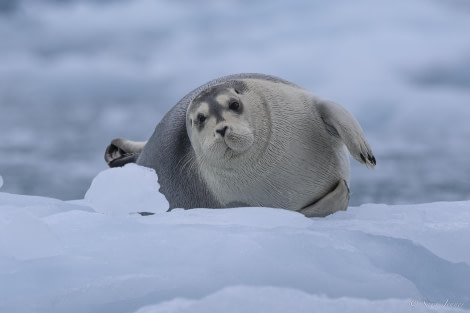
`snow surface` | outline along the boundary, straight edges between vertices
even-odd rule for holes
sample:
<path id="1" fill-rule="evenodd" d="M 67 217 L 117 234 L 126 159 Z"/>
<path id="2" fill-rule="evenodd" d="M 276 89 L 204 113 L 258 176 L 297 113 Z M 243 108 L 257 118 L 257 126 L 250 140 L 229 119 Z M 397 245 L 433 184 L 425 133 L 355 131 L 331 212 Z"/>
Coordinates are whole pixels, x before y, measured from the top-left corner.
<path id="1" fill-rule="evenodd" d="M 136 165 L 129 165 L 122 168 L 110 169 L 98 174 L 83 200 L 65 201 L 50 198 L 0 193 L 0 312 L 68 312 L 134 312 L 145 313 L 168 312 L 454 312 L 470 311 L 470 201 L 391 206 L 374 204 L 353 207 L 325 218 L 307 218 L 295 212 L 269 208 L 203 209 L 166 211 L 167 203 L 164 197 L 155 191 L 158 186 L 156 175 L 150 170 Z M 154 215 L 143 217 L 136 212 L 153 211 Z"/>

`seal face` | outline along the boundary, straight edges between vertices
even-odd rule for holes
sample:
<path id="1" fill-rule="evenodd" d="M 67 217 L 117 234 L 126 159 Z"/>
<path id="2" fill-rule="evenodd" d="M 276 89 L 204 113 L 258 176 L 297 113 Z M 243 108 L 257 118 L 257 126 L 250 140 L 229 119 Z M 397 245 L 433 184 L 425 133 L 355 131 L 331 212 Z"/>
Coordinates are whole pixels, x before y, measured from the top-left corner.
<path id="1" fill-rule="evenodd" d="M 233 87 L 221 85 L 212 88 L 207 92 L 201 94 L 192 101 L 188 108 L 186 123 L 187 132 L 200 163 L 209 162 L 215 165 L 224 162 L 230 162 L 230 160 L 237 157 L 250 149 L 254 141 L 254 135 L 251 128 L 249 111 L 245 110 L 245 105 L 241 98 L 241 92 Z"/>
<path id="2" fill-rule="evenodd" d="M 347 208 L 349 196 L 349 160 L 347 150 L 360 162 L 371 167 L 375 166 L 376 161 L 359 125 L 352 115 L 336 103 L 321 99 L 307 90 L 279 78 L 260 74 L 237 74 L 213 80 L 189 93 L 171 109 L 157 126 L 152 136 L 146 143 L 115 139 L 107 149 L 105 158 L 110 166 L 121 166 L 125 163 L 132 162 L 155 169 L 159 178 L 160 190 L 168 199 L 171 208 L 223 208 L 239 206 L 262 206 L 283 208 L 298 211 L 308 216 L 324 216 Z"/>

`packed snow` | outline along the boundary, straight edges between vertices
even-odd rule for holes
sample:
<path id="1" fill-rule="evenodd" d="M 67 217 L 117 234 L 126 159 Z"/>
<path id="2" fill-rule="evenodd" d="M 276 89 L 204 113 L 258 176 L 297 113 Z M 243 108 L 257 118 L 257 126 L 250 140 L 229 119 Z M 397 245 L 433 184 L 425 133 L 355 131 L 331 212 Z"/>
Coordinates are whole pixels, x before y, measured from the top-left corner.
<path id="1" fill-rule="evenodd" d="M 144 313 L 167 312 L 346 312 L 461 312 L 470 310 L 470 201 L 391 206 L 375 204 L 353 207 L 325 218 L 307 218 L 298 213 L 275 208 L 254 208 L 174 210 L 167 212 L 168 203 L 160 193 L 156 174 L 150 169 L 131 164 L 124 167 L 105 170 L 95 178 L 83 200 L 65 201 L 50 198 L 0 193 L 0 312 L 69 312 L 135 312 Z M 142 216 L 137 212 L 154 212 L 149 216 Z"/>

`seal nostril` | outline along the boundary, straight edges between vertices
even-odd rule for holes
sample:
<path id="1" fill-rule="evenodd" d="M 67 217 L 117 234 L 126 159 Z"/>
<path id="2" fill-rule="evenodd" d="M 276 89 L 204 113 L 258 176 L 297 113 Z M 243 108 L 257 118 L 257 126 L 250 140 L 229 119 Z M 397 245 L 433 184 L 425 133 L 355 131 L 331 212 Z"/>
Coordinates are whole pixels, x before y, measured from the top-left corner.
<path id="1" fill-rule="evenodd" d="M 226 131 L 228 128 L 227 126 L 223 126 L 225 127 L 216 130 L 217 134 L 218 132 L 223 138 L 225 135 Z"/>

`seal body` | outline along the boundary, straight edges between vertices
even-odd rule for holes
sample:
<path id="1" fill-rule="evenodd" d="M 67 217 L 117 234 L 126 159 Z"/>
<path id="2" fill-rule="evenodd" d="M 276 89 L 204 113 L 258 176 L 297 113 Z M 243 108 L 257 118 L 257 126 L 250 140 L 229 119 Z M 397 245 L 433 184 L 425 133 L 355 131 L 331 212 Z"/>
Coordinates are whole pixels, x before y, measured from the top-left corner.
<path id="1" fill-rule="evenodd" d="M 373 167 L 376 161 L 359 125 L 352 115 L 336 103 L 324 100 L 305 89 L 279 78 L 260 74 L 237 74 L 216 79 L 192 91 L 176 104 L 164 117 L 147 143 L 136 143 L 120 139 L 114 141 L 107 149 L 106 158 L 110 165 L 132 162 L 155 169 L 159 178 L 160 190 L 167 198 L 171 208 L 225 208 L 239 206 L 261 206 L 281 208 L 298 211 L 308 216 L 324 216 L 339 210 L 346 210 L 349 197 L 349 160 L 348 151 L 360 162 Z"/>

